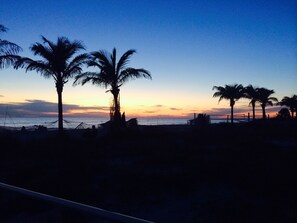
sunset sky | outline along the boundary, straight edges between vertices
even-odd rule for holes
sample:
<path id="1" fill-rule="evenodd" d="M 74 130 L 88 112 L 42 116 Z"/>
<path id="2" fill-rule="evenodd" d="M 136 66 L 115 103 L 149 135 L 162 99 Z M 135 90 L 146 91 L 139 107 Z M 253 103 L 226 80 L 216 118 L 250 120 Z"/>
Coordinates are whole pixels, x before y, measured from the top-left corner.
<path id="1" fill-rule="evenodd" d="M 72 40 L 81 40 L 89 52 L 103 49 L 111 52 L 114 46 L 120 55 L 129 49 L 136 49 L 138 53 L 132 56 L 130 66 L 137 68 L 145 68 L 151 72 L 153 80 L 139 79 L 129 82 L 121 88 L 121 107 L 128 117 L 172 116 L 177 117 L 191 117 L 194 112 L 221 115 L 229 113 L 229 101 L 223 101 L 218 105 L 218 98 L 213 98 L 212 86 L 238 83 L 246 86 L 250 84 L 275 90 L 275 95 L 279 100 L 283 97 L 297 94 L 297 1 L 281 0 L 226 0 L 222 1 L 204 0 L 157 1 L 153 0 L 111 0 L 107 1 L 95 0 L 62 0 L 58 1 L 38 0 L 0 0 L 0 23 L 10 29 L 6 33 L 2 33 L 0 37 L 16 43 L 24 49 L 20 55 L 35 58 L 28 48 L 35 42 L 41 42 L 41 35 L 55 42 L 58 36 L 64 36 Z M 14 116 L 35 115 L 56 115 L 57 96 L 53 79 L 44 78 L 33 71 L 27 73 L 23 70 L 3 69 L 0 73 L 0 116 L 8 110 Z M 64 88 L 63 97 L 65 114 L 76 116 L 80 115 L 107 117 L 112 96 L 105 92 L 105 88 L 89 85 L 72 87 L 72 79 Z M 248 101 L 243 99 L 236 103 L 235 112 L 247 114 L 251 109 L 248 105 Z M 278 108 L 270 111 L 273 115 L 277 112 Z"/>

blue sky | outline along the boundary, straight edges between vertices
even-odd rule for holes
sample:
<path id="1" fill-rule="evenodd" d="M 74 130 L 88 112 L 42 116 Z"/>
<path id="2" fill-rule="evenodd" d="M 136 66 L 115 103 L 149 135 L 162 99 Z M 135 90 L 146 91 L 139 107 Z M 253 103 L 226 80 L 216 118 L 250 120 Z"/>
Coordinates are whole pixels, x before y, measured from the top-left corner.
<path id="1" fill-rule="evenodd" d="M 20 55 L 33 57 L 29 50 L 29 46 L 36 42 L 41 42 L 40 35 L 43 35 L 54 42 L 58 36 L 65 36 L 72 40 L 82 40 L 89 52 L 101 49 L 111 51 L 115 46 L 121 54 L 132 48 L 137 50 L 137 54 L 132 57 L 131 66 L 148 69 L 153 77 L 153 81 L 140 79 L 129 82 L 121 90 L 122 108 L 132 115 L 149 116 L 153 114 L 157 116 L 186 116 L 195 112 L 204 112 L 211 113 L 229 111 L 228 102 L 217 103 L 217 99 L 213 97 L 212 86 L 237 83 L 245 85 L 251 84 L 276 90 L 275 96 L 279 98 L 297 93 L 297 1 L 263 1 L 227 1 L 151 1 L 140 0 L 130 1 L 90 1 L 42 1 L 0 0 L 0 22 L 10 29 L 7 33 L 2 34 L 0 38 L 7 39 L 20 45 L 24 50 Z M 12 104 L 32 101 L 57 102 L 53 81 L 45 79 L 34 72 L 25 73 L 21 70 L 6 69 L 0 71 L 1 78 L 0 87 L 0 104 Z M 111 99 L 104 89 L 89 85 L 73 87 L 69 83 L 64 89 L 64 103 L 74 105 L 89 107 L 104 107 L 109 105 Z M 236 105 L 241 112 L 248 108 L 246 100 L 240 100 Z"/>

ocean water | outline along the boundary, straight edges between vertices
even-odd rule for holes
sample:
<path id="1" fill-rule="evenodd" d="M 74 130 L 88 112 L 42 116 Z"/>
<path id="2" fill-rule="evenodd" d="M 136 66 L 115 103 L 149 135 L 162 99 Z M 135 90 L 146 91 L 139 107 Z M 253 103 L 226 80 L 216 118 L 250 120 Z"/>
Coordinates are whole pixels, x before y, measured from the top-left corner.
<path id="1" fill-rule="evenodd" d="M 18 128 L 23 126 L 28 127 L 40 126 L 40 125 L 44 126 L 48 128 L 58 128 L 58 122 L 56 117 L 36 117 L 32 118 L 10 117 L 3 118 L 3 116 L 0 120 L 0 126 L 9 127 L 14 127 Z M 103 123 L 107 122 L 110 118 L 104 118 L 82 117 L 64 117 L 64 127 L 72 129 L 78 127 L 80 124 L 84 128 L 88 127 L 92 127 L 92 124 L 96 126 Z M 180 125 L 187 124 L 187 121 L 191 118 L 137 118 L 138 124 L 143 125 Z M 212 120 L 211 123 L 216 123 L 226 121 L 224 120 Z"/>

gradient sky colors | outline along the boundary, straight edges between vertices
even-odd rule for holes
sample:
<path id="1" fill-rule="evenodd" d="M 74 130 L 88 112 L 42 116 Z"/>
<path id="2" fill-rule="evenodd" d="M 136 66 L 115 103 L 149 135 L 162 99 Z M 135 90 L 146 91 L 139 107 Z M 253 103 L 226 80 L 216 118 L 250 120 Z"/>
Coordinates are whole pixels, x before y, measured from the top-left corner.
<path id="1" fill-rule="evenodd" d="M 205 112 L 211 114 L 229 114 L 229 105 L 226 100 L 218 104 L 218 98 L 212 98 L 214 85 L 221 85 L 237 83 L 245 85 L 251 84 L 275 90 L 277 99 L 297 93 L 297 2 L 286 0 L 214 1 L 210 0 L 178 1 L 130 0 L 126 1 L 116 0 L 105 1 L 95 0 L 65 0 L 61 1 L 25 0 L 0 0 L 0 23 L 9 28 L 8 32 L 0 36 L 20 45 L 24 50 L 20 55 L 33 57 L 28 46 L 41 41 L 40 34 L 54 41 L 59 36 L 65 36 L 72 40 L 81 40 L 85 45 L 88 52 L 103 49 L 110 51 L 116 46 L 120 55 L 129 49 L 136 49 L 137 53 L 132 57 L 131 66 L 148 69 L 151 73 L 154 80 L 139 79 L 130 82 L 121 89 L 121 105 L 128 117 L 153 116 L 163 117 L 172 116 L 191 117 L 193 112 Z M 22 70 L 5 69 L 0 71 L 0 115 L 4 115 L 4 110 L 8 110 L 15 115 L 53 115 L 56 111 L 48 106 L 58 101 L 53 80 L 45 79 L 35 72 L 26 72 Z M 73 87 L 69 82 L 64 89 L 65 114 L 72 115 L 108 116 L 108 107 L 112 96 L 105 93 L 105 89 L 89 85 Z M 250 110 L 247 100 L 239 100 L 235 106 L 235 112 L 246 113 Z M 279 107 L 272 110 L 273 115 Z"/>

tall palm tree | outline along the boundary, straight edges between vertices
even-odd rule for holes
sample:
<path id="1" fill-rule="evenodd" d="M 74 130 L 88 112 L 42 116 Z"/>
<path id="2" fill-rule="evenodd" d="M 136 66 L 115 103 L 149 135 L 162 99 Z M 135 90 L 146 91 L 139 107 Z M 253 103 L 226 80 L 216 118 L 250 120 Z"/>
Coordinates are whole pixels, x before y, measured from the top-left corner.
<path id="1" fill-rule="evenodd" d="M 1 69 L 14 63 L 14 62 L 18 57 L 16 54 L 20 52 L 22 49 L 18 45 L 7 40 L 0 39 L 0 69 Z M 4 26 L 0 24 L 0 33 L 8 32 L 7 31 L 8 29 Z"/>
<path id="2" fill-rule="evenodd" d="M 26 72 L 34 70 L 36 71 L 46 78 L 52 78 L 54 79 L 57 92 L 58 96 L 58 124 L 59 132 L 63 132 L 63 110 L 62 95 L 64 84 L 66 84 L 70 78 L 82 72 L 82 67 L 86 62 L 88 58 L 87 54 L 74 55 L 79 51 L 85 49 L 81 42 L 77 41 L 71 41 L 65 37 L 58 37 L 56 44 L 42 36 L 43 44 L 39 43 L 34 43 L 30 48 L 34 55 L 40 56 L 43 59 L 39 60 L 35 60 L 28 58 L 21 58 L 16 62 L 15 67 L 17 69 L 21 67 L 26 69 Z"/>
<path id="3" fill-rule="evenodd" d="M 110 92 L 113 96 L 113 104 L 111 107 L 111 121 L 114 121 L 115 125 L 119 123 L 121 118 L 120 107 L 120 100 L 119 96 L 120 92 L 120 87 L 124 84 L 129 80 L 142 77 L 151 79 L 150 72 L 144 69 L 138 69 L 127 66 L 131 56 L 137 51 L 133 50 L 129 50 L 122 55 L 117 62 L 117 58 L 116 49 L 114 48 L 111 54 L 103 50 L 94 52 L 91 53 L 91 58 L 87 66 L 99 68 L 99 72 L 88 72 L 78 75 L 75 80 L 74 84 L 81 84 L 83 85 L 88 82 L 101 86 L 109 89 L 105 92 Z"/>
<path id="4" fill-rule="evenodd" d="M 214 93 L 213 97 L 219 97 L 219 102 L 223 99 L 225 99 L 230 100 L 231 114 L 231 123 L 233 123 L 233 114 L 234 106 L 236 101 L 243 97 L 244 91 L 244 87 L 240 84 L 235 84 L 233 85 L 225 85 L 225 87 L 219 86 L 215 86 L 214 85 L 213 90 L 218 90 Z"/>
<path id="5" fill-rule="evenodd" d="M 258 88 L 257 90 L 259 97 L 257 101 L 260 103 L 262 110 L 263 119 L 266 119 L 266 111 L 265 109 L 267 105 L 273 106 L 273 102 L 278 102 L 277 98 L 273 97 L 270 96 L 275 93 L 274 90 L 270 90 L 265 88 Z"/>
<path id="6" fill-rule="evenodd" d="M 281 100 L 279 104 L 282 106 L 286 106 L 290 108 L 289 109 L 291 113 L 291 117 L 294 118 L 294 112 L 297 112 L 297 95 L 293 95 L 292 97 L 288 97 L 286 96 Z"/>
<path id="7" fill-rule="evenodd" d="M 251 85 L 248 85 L 248 86 L 244 88 L 244 97 L 250 99 L 250 101 L 249 105 L 252 105 L 253 117 L 253 122 L 255 119 L 255 111 L 256 101 L 257 101 L 259 96 L 257 90 L 257 88 L 255 88 Z"/>

